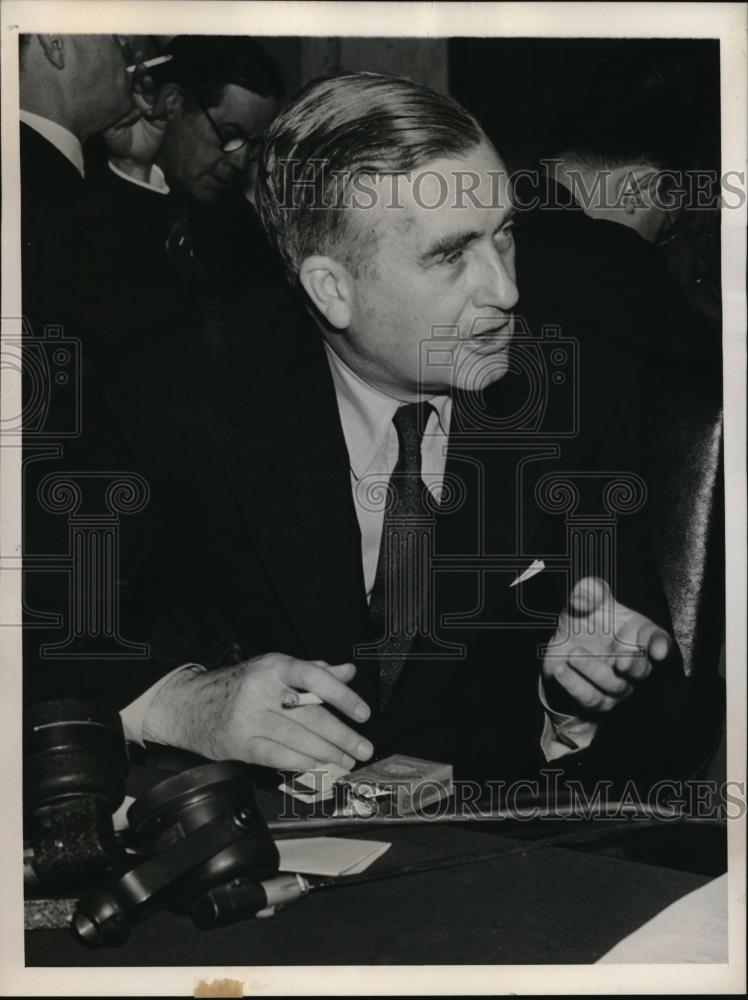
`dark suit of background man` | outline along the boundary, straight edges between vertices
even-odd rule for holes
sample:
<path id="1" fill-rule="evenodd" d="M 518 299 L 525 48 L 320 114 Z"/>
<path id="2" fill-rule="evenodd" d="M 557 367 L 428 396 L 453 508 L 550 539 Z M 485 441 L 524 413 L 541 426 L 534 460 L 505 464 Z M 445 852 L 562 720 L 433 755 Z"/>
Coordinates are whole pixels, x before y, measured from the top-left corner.
<path id="1" fill-rule="evenodd" d="M 547 344 L 522 334 L 514 272 L 514 241 L 506 171 L 476 121 L 453 102 L 421 86 L 374 74 L 353 74 L 312 85 L 277 118 L 263 144 L 257 206 L 295 287 L 257 307 L 244 341 L 215 359 L 204 349 L 194 364 L 171 355 L 142 429 L 154 507 L 165 519 L 150 561 L 128 588 L 153 651 L 152 661 L 136 670 L 110 669 L 91 682 L 118 699 L 129 738 L 167 743 L 215 758 L 234 757 L 274 767 L 301 769 L 331 761 L 349 766 L 376 753 L 402 749 L 453 762 L 466 774 L 500 777 L 533 773 L 547 760 L 621 774 L 660 773 L 670 743 L 680 671 L 659 586 L 640 539 L 622 537 L 637 518 L 621 516 L 619 558 L 569 562 L 566 518 L 594 515 L 611 479 L 631 469 L 625 446 L 636 401 L 622 370 L 612 373 L 591 345 Z M 300 689 L 318 695 L 325 704 L 283 709 Z"/>
<path id="2" fill-rule="evenodd" d="M 38 276 L 34 272 L 37 254 L 51 216 L 67 201 L 81 192 L 84 176 L 83 143 L 121 118 L 133 105 L 131 76 L 126 72 L 127 41 L 124 36 L 102 35 L 39 35 L 20 36 L 20 147 L 22 218 L 23 274 L 25 293 L 31 294 Z"/>
<path id="3" fill-rule="evenodd" d="M 645 513 L 688 675 L 694 725 L 682 758 L 707 759 L 719 736 L 724 715 L 724 686 L 717 669 L 724 637 L 724 534 L 721 466 L 722 358 L 718 201 L 719 149 L 712 137 L 714 120 L 702 110 L 704 79 L 668 62 L 641 55 L 631 63 L 619 55 L 595 70 L 586 67 L 575 96 L 545 139 L 545 154 L 533 179 L 529 174 L 515 184 L 515 200 L 521 213 L 517 236 L 518 277 L 526 309 L 536 330 L 553 324 L 572 336 L 597 340 L 613 360 L 626 355 L 632 363 L 642 405 L 641 431 L 636 448 L 650 497 Z M 703 187 L 712 175 L 712 189 Z"/>
<path id="4" fill-rule="evenodd" d="M 39 500 L 41 484 L 51 475 L 71 474 L 93 504 L 91 484 L 135 468 L 129 445 L 154 355 L 201 336 L 204 329 L 225 337 L 224 311 L 242 315 L 248 310 L 229 296 L 230 289 L 249 296 L 252 281 L 263 282 L 277 265 L 254 211 L 242 192 L 249 160 L 268 117 L 274 113 L 283 85 L 276 67 L 258 43 L 247 37 L 202 36 L 172 39 L 157 76 L 144 78 L 142 61 L 158 51 L 148 35 L 124 43 L 133 72 L 126 72 L 120 46 L 113 40 L 68 35 L 52 41 L 34 36 L 25 42 L 21 101 L 70 125 L 82 139 L 110 125 L 86 150 L 87 182 L 62 153 L 24 124 L 24 137 L 44 154 L 44 170 L 22 149 L 24 211 L 22 237 L 33 253 L 34 268 L 24 268 L 25 311 L 38 338 L 51 323 L 78 348 L 80 371 L 69 383 L 80 392 L 81 433 L 58 444 L 59 455 L 44 454 L 25 468 L 25 601 L 31 610 L 24 633 L 27 698 L 60 697 L 73 691 L 77 656 L 68 648 L 65 671 L 60 668 L 60 651 L 49 653 L 75 619 L 90 657 L 112 651 L 108 638 L 88 635 L 103 621 L 105 597 L 96 593 L 96 574 L 75 589 L 57 563 L 51 570 L 49 557 L 66 555 L 70 522 Z M 118 520 L 119 568 L 123 580 L 139 557 L 140 520 L 130 517 Z M 42 131 L 71 153 L 82 171 L 83 156 L 79 139 L 56 122 L 40 118 Z M 55 437 L 68 413 L 49 410 L 45 437 Z M 91 625 L 83 624 L 82 603 L 97 603 Z M 105 60 L 95 80 L 86 75 L 95 54 Z M 51 403 L 61 411 L 72 394 L 58 390 Z M 97 142 L 111 154 L 103 164 L 96 159 Z M 29 349 L 27 375 L 33 374 L 35 342 Z M 48 162 L 60 172 L 64 190 L 46 167 Z M 50 624 L 50 614 L 58 615 L 61 627 Z M 124 83 L 127 102 L 119 98 Z"/>

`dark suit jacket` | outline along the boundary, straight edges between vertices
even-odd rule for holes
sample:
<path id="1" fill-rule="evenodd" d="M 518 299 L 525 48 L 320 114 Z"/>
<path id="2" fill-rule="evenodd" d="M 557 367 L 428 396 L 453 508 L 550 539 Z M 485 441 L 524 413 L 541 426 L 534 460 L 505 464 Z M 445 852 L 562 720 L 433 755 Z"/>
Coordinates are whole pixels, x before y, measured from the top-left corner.
<path id="1" fill-rule="evenodd" d="M 666 362 L 671 366 L 697 363 L 708 366 L 702 377 L 711 376 L 721 357 L 721 342 L 718 333 L 691 309 L 668 274 L 660 249 L 620 223 L 590 218 L 575 204 L 569 191 L 543 175 L 536 184 L 519 179 L 515 193 L 520 207 L 517 230 L 517 268 L 523 308 L 531 310 L 534 323 L 560 325 L 567 335 L 604 338 L 610 345 L 621 344 L 640 361 L 643 371 Z"/>
<path id="2" fill-rule="evenodd" d="M 609 373 L 629 381 L 627 392 L 637 399 L 640 431 L 633 440 L 639 467 L 648 489 L 648 503 L 643 513 L 671 607 L 689 651 L 688 713 L 693 721 L 682 759 L 705 760 L 718 741 L 724 713 L 724 686 L 716 671 L 724 635 L 724 532 L 722 484 L 714 442 L 719 443 L 722 400 L 722 358 L 720 328 L 691 307 L 668 273 L 664 258 L 670 247 L 658 248 L 618 222 L 591 219 L 573 202 L 569 191 L 543 176 L 537 184 L 518 183 L 517 266 L 522 308 L 532 330 L 557 327 L 563 334 L 598 344 L 599 351 L 607 356 Z"/>
<path id="3" fill-rule="evenodd" d="M 356 655 L 357 646 L 373 640 L 364 591 L 359 531 L 351 493 L 348 458 L 331 377 L 317 328 L 299 302 L 285 290 L 256 303 L 253 328 L 227 350 L 207 347 L 180 359 L 173 355 L 139 375 L 151 388 L 138 425 L 129 425 L 151 488 L 148 528 L 157 527 L 139 572 L 123 582 L 129 638 L 148 640 L 153 655 L 147 660 L 78 672 L 87 693 L 124 705 L 168 669 L 190 659 L 213 667 L 272 651 L 334 663 L 354 659 L 360 665 L 356 685 L 372 704 L 378 669 L 376 662 Z M 604 497 L 609 474 L 632 470 L 625 450 L 633 408 L 592 348 L 574 355 L 568 344 L 545 343 L 521 334 L 513 348 L 517 369 L 483 395 L 456 393 L 446 472 L 454 502 L 436 517 L 434 544 L 434 609 L 432 635 L 418 639 L 385 712 L 376 713 L 366 729 L 381 753 L 399 750 L 454 762 L 463 775 L 506 777 L 533 774 L 543 762 L 539 744 L 543 717 L 538 697 L 539 646 L 550 638 L 572 582 L 567 518 L 606 517 Z M 676 722 L 680 670 L 676 653 L 633 698 L 606 718 L 592 753 L 574 755 L 565 765 L 598 773 L 660 771 Z M 668 627 L 667 611 L 634 515 L 618 518 L 618 559 L 606 569 L 617 597 Z M 548 570 L 518 588 L 509 585 L 536 557 L 546 560 Z M 572 478 L 571 494 L 551 476 Z M 578 497 L 570 513 L 563 503 L 576 489 Z"/>
<path id="4" fill-rule="evenodd" d="M 22 270 L 23 274 L 24 300 L 28 289 L 32 290 L 39 279 L 38 264 L 51 217 L 70 199 L 74 198 L 82 192 L 84 184 L 83 179 L 73 164 L 58 150 L 31 127 L 21 121 L 20 129 Z"/>

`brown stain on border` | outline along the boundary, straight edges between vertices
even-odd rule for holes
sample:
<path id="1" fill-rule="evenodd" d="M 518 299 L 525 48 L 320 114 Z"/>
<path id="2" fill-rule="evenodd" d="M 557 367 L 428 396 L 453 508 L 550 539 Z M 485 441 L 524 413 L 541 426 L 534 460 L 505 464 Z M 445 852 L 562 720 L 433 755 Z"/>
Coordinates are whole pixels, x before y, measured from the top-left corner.
<path id="1" fill-rule="evenodd" d="M 209 983 L 201 979 L 195 987 L 192 995 L 196 998 L 244 998 L 244 985 L 242 981 L 233 979 L 226 978 L 213 980 Z"/>

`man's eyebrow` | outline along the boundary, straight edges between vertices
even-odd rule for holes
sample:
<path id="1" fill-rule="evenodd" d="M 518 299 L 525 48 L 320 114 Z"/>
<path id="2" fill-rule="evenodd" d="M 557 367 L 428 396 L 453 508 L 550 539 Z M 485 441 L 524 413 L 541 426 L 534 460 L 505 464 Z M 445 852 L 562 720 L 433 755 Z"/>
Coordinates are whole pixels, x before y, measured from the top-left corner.
<path id="1" fill-rule="evenodd" d="M 421 264 L 427 264 L 436 257 L 445 256 L 463 249 L 473 241 L 481 238 L 484 234 L 476 229 L 444 237 L 439 240 L 421 255 L 420 260 Z M 510 206 L 494 231 L 494 235 L 505 226 L 513 221 L 517 213 L 515 206 Z"/>
<path id="2" fill-rule="evenodd" d="M 473 230 L 444 237 L 440 239 L 426 250 L 420 257 L 421 263 L 427 263 L 437 257 L 447 255 L 459 251 L 475 240 L 480 238 L 483 234 L 478 231 Z"/>

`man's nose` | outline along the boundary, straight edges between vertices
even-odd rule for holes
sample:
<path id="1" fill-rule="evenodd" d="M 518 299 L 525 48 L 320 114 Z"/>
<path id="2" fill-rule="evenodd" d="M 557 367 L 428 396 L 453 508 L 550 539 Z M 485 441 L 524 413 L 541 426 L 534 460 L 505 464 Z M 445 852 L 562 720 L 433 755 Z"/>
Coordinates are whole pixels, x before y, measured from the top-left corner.
<path id="1" fill-rule="evenodd" d="M 251 157 L 251 145 L 247 143 L 235 151 L 223 154 L 224 160 L 237 172 L 246 172 L 248 168 Z"/>
<path id="2" fill-rule="evenodd" d="M 484 307 L 497 308 L 508 312 L 517 304 L 519 297 L 515 274 L 513 256 L 510 258 L 493 249 L 486 254 L 485 258 L 481 263 L 477 286 L 473 298 L 475 305 L 480 308 Z"/>

